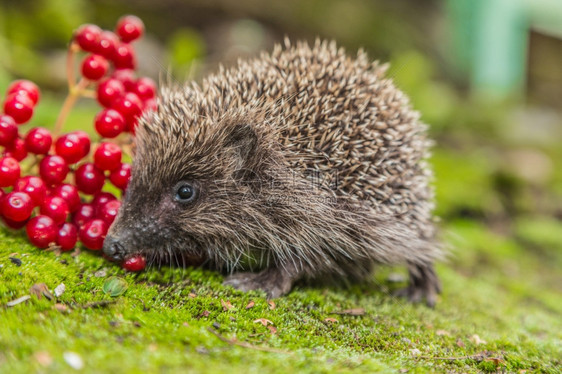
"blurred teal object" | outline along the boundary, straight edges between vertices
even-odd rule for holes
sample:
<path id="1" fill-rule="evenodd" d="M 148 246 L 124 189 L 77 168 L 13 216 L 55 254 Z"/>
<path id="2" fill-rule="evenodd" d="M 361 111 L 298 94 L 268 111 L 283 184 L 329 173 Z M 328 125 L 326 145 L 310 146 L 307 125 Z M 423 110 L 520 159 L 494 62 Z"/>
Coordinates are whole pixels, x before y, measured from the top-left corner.
<path id="1" fill-rule="evenodd" d="M 562 38 L 562 0 L 446 0 L 452 31 L 452 39 L 453 65 L 460 74 L 468 75 L 472 90 L 476 95 L 499 100 L 522 96 L 525 82 L 528 39 L 531 29 L 550 35 Z"/>

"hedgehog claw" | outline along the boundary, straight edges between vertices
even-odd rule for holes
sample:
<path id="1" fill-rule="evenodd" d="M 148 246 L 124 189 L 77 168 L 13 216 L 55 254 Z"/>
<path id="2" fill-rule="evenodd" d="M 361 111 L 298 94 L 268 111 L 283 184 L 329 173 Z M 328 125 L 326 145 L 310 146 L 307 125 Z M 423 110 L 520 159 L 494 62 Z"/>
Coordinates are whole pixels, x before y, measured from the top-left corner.
<path id="1" fill-rule="evenodd" d="M 441 286 L 432 264 L 426 265 L 410 265 L 409 269 L 410 277 L 410 283 L 407 287 L 396 292 L 396 296 L 407 298 L 411 303 L 420 303 L 425 297 L 426 304 L 430 307 L 434 307 L 437 300 L 437 294 L 441 293 Z"/>
<path id="2" fill-rule="evenodd" d="M 287 273 L 277 268 L 269 268 L 258 273 L 244 272 L 233 274 L 226 278 L 222 285 L 227 285 L 244 292 L 255 290 L 261 290 L 265 292 L 268 298 L 276 298 L 287 294 L 290 290 L 294 279 Z"/>

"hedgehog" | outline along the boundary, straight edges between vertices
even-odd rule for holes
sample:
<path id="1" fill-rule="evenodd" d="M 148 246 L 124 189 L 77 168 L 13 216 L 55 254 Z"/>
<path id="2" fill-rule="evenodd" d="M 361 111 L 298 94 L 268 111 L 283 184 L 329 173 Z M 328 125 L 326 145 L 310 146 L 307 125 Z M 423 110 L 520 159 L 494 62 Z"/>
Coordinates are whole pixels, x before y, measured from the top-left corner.
<path id="1" fill-rule="evenodd" d="M 441 286 L 433 265 L 442 255 L 433 214 L 432 172 L 428 164 L 431 141 L 427 135 L 427 128 L 402 92 L 385 75 L 388 65 L 370 61 L 362 49 L 352 58 L 333 42 L 316 40 L 313 44 L 286 41 L 271 51 L 247 60 L 241 60 L 232 68 L 221 67 L 201 83 L 165 84 L 161 91 L 157 110 L 144 115 L 137 124 L 131 177 L 121 208 L 105 239 L 103 251 L 111 260 L 120 261 L 134 255 L 146 256 L 148 264 L 164 261 L 205 264 L 226 273 L 225 284 L 242 291 L 261 290 L 271 299 L 288 293 L 296 282 L 329 279 L 365 282 L 376 264 L 402 264 L 408 267 L 409 285 L 398 293 L 413 302 L 425 301 L 430 307 L 435 304 Z"/>

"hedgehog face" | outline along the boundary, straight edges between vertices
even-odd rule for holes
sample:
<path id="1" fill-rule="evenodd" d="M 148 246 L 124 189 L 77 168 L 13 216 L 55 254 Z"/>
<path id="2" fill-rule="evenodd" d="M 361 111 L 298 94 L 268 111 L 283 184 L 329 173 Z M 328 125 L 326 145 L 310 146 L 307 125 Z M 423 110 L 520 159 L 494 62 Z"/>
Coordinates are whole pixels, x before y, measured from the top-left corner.
<path id="1" fill-rule="evenodd" d="M 132 176 L 119 213 L 109 232 L 104 244 L 104 254 L 118 262 L 136 253 L 144 254 L 149 264 L 155 262 L 200 263 L 206 260 L 218 267 L 231 263 L 236 254 L 247 250 L 256 229 L 252 224 L 264 205 L 259 192 L 263 182 L 263 175 L 267 175 L 267 157 L 260 143 L 258 134 L 247 118 L 231 118 L 227 121 L 219 121 L 197 128 L 193 124 L 177 126 L 168 123 L 156 114 L 140 122 L 136 137 L 137 147 L 132 170 Z"/>

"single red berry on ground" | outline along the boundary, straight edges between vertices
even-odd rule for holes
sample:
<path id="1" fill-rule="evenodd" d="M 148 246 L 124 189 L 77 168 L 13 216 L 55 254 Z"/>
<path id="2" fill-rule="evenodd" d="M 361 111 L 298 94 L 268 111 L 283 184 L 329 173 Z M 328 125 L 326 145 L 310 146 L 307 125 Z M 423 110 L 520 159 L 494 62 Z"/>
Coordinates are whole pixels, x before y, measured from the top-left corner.
<path id="1" fill-rule="evenodd" d="M 136 255 L 129 258 L 124 261 L 122 266 L 125 269 L 132 272 L 137 272 L 143 270 L 146 266 L 146 261 L 144 257 L 140 255 Z"/>

